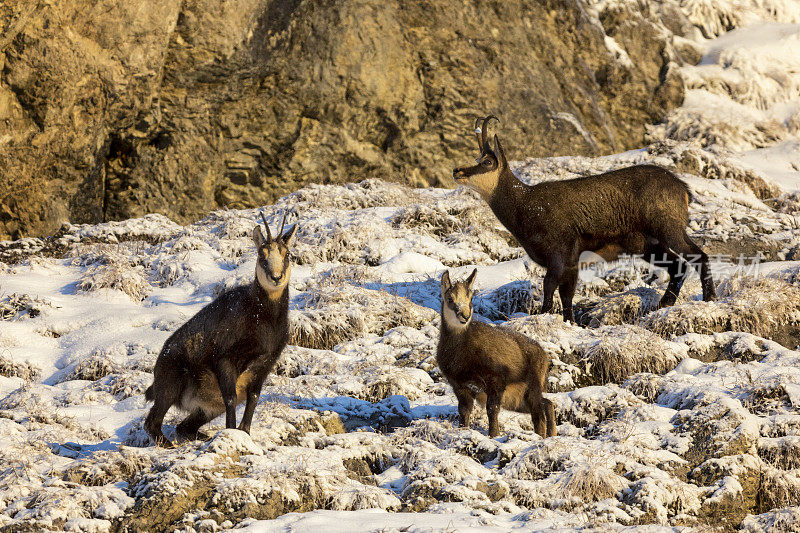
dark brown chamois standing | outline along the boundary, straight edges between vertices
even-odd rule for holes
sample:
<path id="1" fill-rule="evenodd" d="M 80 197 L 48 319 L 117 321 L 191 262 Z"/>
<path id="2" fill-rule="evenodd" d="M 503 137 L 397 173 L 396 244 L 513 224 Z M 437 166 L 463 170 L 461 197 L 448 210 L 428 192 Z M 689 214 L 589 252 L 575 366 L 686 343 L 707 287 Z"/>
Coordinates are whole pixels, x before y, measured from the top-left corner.
<path id="1" fill-rule="evenodd" d="M 531 259 L 547 269 L 543 284 L 542 313 L 552 309 L 554 291 L 558 287 L 565 320 L 574 320 L 572 301 L 577 283 L 579 257 L 583 251 L 593 251 L 607 261 L 613 261 L 623 253 L 641 255 L 645 261 L 665 267 L 671 279 L 659 305 L 668 306 L 675 302 L 688 271 L 688 263 L 700 273 L 704 301 L 714 300 L 715 292 L 707 255 L 686 233 L 690 192 L 686 184 L 668 170 L 654 165 L 640 165 L 576 179 L 544 182 L 532 186 L 523 183 L 511 172 L 498 137 L 494 135 L 495 150 L 491 149 L 487 137 L 487 127 L 491 114 L 476 131 L 481 152 L 476 165 L 453 169 L 453 178 L 477 191 L 486 201 L 502 224 L 515 236 Z"/>
<path id="2" fill-rule="evenodd" d="M 287 343 L 289 333 L 288 310 L 288 284 L 291 272 L 289 248 L 298 225 L 294 225 L 284 233 L 285 215 L 277 238 L 273 239 L 266 221 L 262 215 L 267 234 L 266 239 L 258 225 L 252 235 L 256 248 L 256 274 L 253 283 L 227 291 L 196 314 L 167 339 L 155 364 L 153 385 L 146 390 L 146 399 L 155 402 L 145 421 L 145 429 L 157 445 L 172 446 L 161 431 L 163 419 L 170 407 L 177 405 L 190 413 L 177 427 L 176 432 L 179 440 L 205 438 L 199 428 L 222 413 L 226 413 L 226 428 L 236 428 L 236 406 L 246 400 L 246 405 L 239 429 L 249 433 L 254 412 L 264 380 L 273 367 Z"/>
<path id="3" fill-rule="evenodd" d="M 459 423 L 463 426 L 468 426 L 475 399 L 486 406 L 489 423 L 489 435 L 494 438 L 499 432 L 498 417 L 501 406 L 506 409 L 530 414 L 536 432 L 544 438 L 556 435 L 555 411 L 551 401 L 542 396 L 547 390 L 546 379 L 551 359 L 538 344 L 525 336 L 511 330 L 472 320 L 472 286 L 477 273 L 476 269 L 465 281 L 452 283 L 446 270 L 441 279 L 442 299 L 440 336 L 437 351 L 437 363 L 442 373 L 453 388 L 458 401 Z"/>

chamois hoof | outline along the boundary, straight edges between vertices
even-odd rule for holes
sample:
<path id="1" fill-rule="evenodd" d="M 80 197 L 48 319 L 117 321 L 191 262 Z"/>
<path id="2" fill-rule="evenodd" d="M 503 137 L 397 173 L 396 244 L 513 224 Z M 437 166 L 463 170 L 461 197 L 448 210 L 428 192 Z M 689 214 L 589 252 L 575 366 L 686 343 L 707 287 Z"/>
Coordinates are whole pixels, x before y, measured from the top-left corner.
<path id="1" fill-rule="evenodd" d="M 676 295 L 670 291 L 664 292 L 664 294 L 658 304 L 658 308 L 662 308 L 667 307 L 674 305 L 677 299 Z"/>
<path id="2" fill-rule="evenodd" d="M 177 445 L 165 437 L 161 437 L 153 440 L 156 447 L 160 447 L 166 449 L 174 449 Z"/>

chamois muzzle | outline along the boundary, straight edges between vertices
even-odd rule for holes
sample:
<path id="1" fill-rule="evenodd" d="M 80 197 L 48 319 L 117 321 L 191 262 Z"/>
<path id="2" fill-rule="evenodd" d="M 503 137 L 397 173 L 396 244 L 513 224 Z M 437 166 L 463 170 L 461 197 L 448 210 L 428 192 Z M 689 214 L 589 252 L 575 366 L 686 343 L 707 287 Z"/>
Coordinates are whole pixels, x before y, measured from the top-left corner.
<path id="1" fill-rule="evenodd" d="M 466 315 L 459 311 L 455 312 L 457 318 L 461 324 L 465 324 L 470 320 L 471 316 L 471 312 L 467 314 Z"/>

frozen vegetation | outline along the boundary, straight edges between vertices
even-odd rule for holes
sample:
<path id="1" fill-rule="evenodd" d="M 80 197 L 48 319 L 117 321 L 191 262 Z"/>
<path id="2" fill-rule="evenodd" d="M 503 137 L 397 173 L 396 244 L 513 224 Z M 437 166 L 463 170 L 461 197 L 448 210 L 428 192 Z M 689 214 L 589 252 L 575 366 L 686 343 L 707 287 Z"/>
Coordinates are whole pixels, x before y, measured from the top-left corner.
<path id="1" fill-rule="evenodd" d="M 27 239 L 0 246 L 0 528 L 97 532 L 121 529 L 200 531 L 286 529 L 346 531 L 406 529 L 476 531 L 597 529 L 663 531 L 716 527 L 756 532 L 800 530 L 800 150 L 800 10 L 793 1 L 676 1 L 698 30 L 688 43 L 703 53 L 699 65 L 682 69 L 688 88 L 686 103 L 650 131 L 651 143 L 643 149 L 607 157 L 531 159 L 515 163 L 514 171 L 527 182 L 571 178 L 647 161 L 678 171 L 694 191 L 689 232 L 713 256 L 719 300 L 702 303 L 697 275 L 688 280 L 676 306 L 655 310 L 666 277 L 636 261 L 622 261 L 584 276 L 575 299 L 579 325 L 564 323 L 559 315 L 536 315 L 544 270 L 530 262 L 482 201 L 467 190 L 415 189 L 380 181 L 304 188 L 263 209 L 273 226 L 287 208 L 300 214 L 291 285 L 291 342 L 265 386 L 250 435 L 224 428 L 223 417 L 211 422 L 209 442 L 189 442 L 172 451 L 152 447 L 142 427 L 153 363 L 166 337 L 222 291 L 253 280 L 255 257 L 250 235 L 258 210 L 213 212 L 193 225 L 180 226 L 159 215 L 89 226 L 70 225 L 49 240 Z M 485 414 L 478 409 L 471 428 L 457 428 L 455 398 L 436 367 L 434 354 L 439 326 L 439 275 L 447 267 L 460 277 L 478 266 L 476 312 L 480 318 L 516 329 L 537 340 L 554 359 L 548 383 L 558 422 L 558 436 L 542 440 L 524 415 L 501 412 L 502 436 L 488 439 Z M 629 2 L 600 1 L 588 6 L 598 17 Z M 173 410 L 164 422 L 169 437 L 182 414 Z"/>

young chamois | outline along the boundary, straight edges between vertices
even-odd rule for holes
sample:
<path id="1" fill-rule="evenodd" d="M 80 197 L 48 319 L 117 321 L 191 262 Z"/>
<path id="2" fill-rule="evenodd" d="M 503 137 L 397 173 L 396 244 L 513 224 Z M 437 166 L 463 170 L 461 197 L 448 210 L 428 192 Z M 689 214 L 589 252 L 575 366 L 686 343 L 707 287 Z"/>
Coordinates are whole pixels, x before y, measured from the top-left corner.
<path id="1" fill-rule="evenodd" d="M 494 135 L 495 150 L 491 150 L 487 137 L 487 124 L 495 115 L 484 118 L 482 127 L 476 127 L 480 155 L 475 165 L 453 169 L 453 176 L 457 183 L 464 184 L 477 191 L 489 205 L 502 224 L 515 236 L 532 260 L 548 269 L 544 278 L 541 312 L 549 312 L 552 308 L 554 291 L 558 287 L 565 320 L 574 320 L 572 301 L 577 283 L 579 257 L 583 251 L 593 251 L 607 261 L 614 261 L 621 253 L 641 254 L 645 261 L 666 267 L 671 279 L 659 305 L 668 306 L 675 302 L 688 271 L 687 263 L 699 271 L 704 300 L 714 300 L 715 292 L 707 255 L 686 233 L 690 192 L 686 184 L 666 169 L 651 165 L 639 165 L 592 176 L 568 180 L 543 182 L 532 186 L 523 183 L 511 172 L 498 137 Z"/>
<path id="2" fill-rule="evenodd" d="M 288 310 L 288 284 L 291 272 L 289 247 L 297 229 L 296 223 L 284 233 L 285 213 L 277 238 L 273 239 L 268 224 L 261 214 L 267 233 L 266 239 L 258 225 L 253 230 L 252 237 L 256 247 L 256 264 L 255 279 L 251 284 L 229 290 L 202 309 L 167 339 L 155 363 L 153 384 L 146 392 L 146 399 L 155 402 L 145 421 L 145 429 L 157 445 L 174 446 L 161 431 L 163 418 L 171 406 L 177 405 L 190 413 L 175 429 L 179 440 L 205 438 L 198 428 L 223 413 L 226 413 L 226 428 L 236 428 L 236 406 L 246 400 L 246 405 L 239 429 L 249 433 L 254 412 L 264 381 L 287 343 L 289 333 Z"/>
<path id="3" fill-rule="evenodd" d="M 506 409 L 530 414 L 536 432 L 543 437 L 556 435 L 554 405 L 542 395 L 546 390 L 546 379 L 551 359 L 537 343 L 514 331 L 473 320 L 472 287 L 477 273 L 475 269 L 465 281 L 451 283 L 449 273 L 445 271 L 441 280 L 442 299 L 440 337 L 437 352 L 437 364 L 453 389 L 458 401 L 459 424 L 468 426 L 475 398 L 486 407 L 489 423 L 489 437 L 495 437 L 499 434 L 498 417 L 501 406 Z"/>

